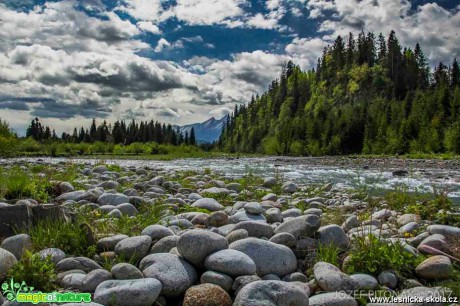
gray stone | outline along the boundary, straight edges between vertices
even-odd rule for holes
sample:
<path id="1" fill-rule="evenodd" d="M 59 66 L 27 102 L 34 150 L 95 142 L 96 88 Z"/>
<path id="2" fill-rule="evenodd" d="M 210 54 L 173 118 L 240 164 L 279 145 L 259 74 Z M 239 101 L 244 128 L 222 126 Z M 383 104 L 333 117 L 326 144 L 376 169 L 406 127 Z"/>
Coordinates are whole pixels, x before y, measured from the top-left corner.
<path id="1" fill-rule="evenodd" d="M 112 194 L 110 193 L 105 193 L 98 197 L 97 202 L 98 204 L 103 205 L 112 205 L 116 206 L 120 204 L 127 203 L 129 203 L 129 197 L 123 194 L 119 193 Z"/>
<path id="2" fill-rule="evenodd" d="M 109 272 L 103 269 L 97 269 L 88 273 L 82 280 L 81 290 L 84 292 L 94 292 L 97 286 L 103 282 L 112 279 L 112 274 Z"/>
<path id="3" fill-rule="evenodd" d="M 153 278 L 143 278 L 145 279 L 131 280 L 109 280 L 102 283 L 97 287 L 94 296 L 94 301 L 107 306 L 151 306 L 158 297 L 162 290 L 162 286 L 161 282 Z"/>
<path id="4" fill-rule="evenodd" d="M 251 258 L 256 265 L 256 270 L 258 275 L 263 276 L 267 274 L 275 274 L 281 277 L 296 271 L 297 261 L 295 256 L 291 249 L 283 245 L 276 244 L 265 240 L 254 238 L 247 238 L 245 239 L 239 240 L 230 244 L 229 248 L 243 252 Z"/>
<path id="5" fill-rule="evenodd" d="M 285 218 L 293 218 L 298 217 L 303 215 L 301 214 L 303 214 L 301 210 L 297 208 L 291 208 L 282 212 L 282 217 Z"/>
<path id="6" fill-rule="evenodd" d="M 315 215 L 304 215 L 302 216 L 293 218 L 289 220 L 285 221 L 274 230 L 274 234 L 276 234 L 284 232 L 289 233 L 293 235 L 297 238 L 302 237 L 312 237 L 319 228 L 320 226 L 320 218 Z"/>
<path id="7" fill-rule="evenodd" d="M 211 232 L 202 230 L 192 230 L 182 234 L 179 238 L 177 242 L 177 250 L 185 259 L 193 264 L 198 267 L 202 267 L 204 263 L 205 258 L 209 255 L 215 252 L 228 248 L 228 243 L 224 236 Z"/>
<path id="8" fill-rule="evenodd" d="M 458 227 L 451 226 L 445 225 L 431 225 L 427 227 L 428 232 L 431 234 L 440 234 L 446 236 L 453 236 L 457 238 L 460 238 L 460 228 Z"/>
<path id="9" fill-rule="evenodd" d="M 271 237 L 269 241 L 275 243 L 279 244 L 284 245 L 290 248 L 295 246 L 297 242 L 296 238 L 291 234 L 287 233 L 280 233 Z"/>
<path id="10" fill-rule="evenodd" d="M 411 222 L 419 222 L 420 218 L 415 214 L 403 214 L 397 218 L 397 223 L 401 226 L 403 226 Z"/>
<path id="11" fill-rule="evenodd" d="M 176 247 L 179 236 L 167 236 L 161 239 L 152 246 L 149 253 L 151 254 L 160 253 L 166 253 L 170 252 L 170 250 Z"/>
<path id="12" fill-rule="evenodd" d="M 140 236 L 131 237 L 121 240 L 115 247 L 115 253 L 117 256 L 121 256 L 126 259 L 140 259 L 147 255 L 151 246 L 152 240 L 150 236 L 142 235 Z"/>
<path id="13" fill-rule="evenodd" d="M 117 279 L 123 280 L 134 279 L 140 279 L 144 277 L 141 271 L 135 266 L 131 264 L 127 263 L 118 263 L 112 267 L 111 272 L 114 278 Z"/>
<path id="14" fill-rule="evenodd" d="M 59 188 L 61 192 L 62 193 L 66 193 L 70 192 L 75 191 L 75 189 L 72 185 L 71 183 L 67 182 L 63 182 L 59 183 Z"/>
<path id="15" fill-rule="evenodd" d="M 236 250 L 230 249 L 226 249 L 214 253 L 208 256 L 205 261 L 205 266 L 207 270 L 212 270 L 226 274 L 233 277 L 236 277 L 244 275 L 251 275 L 256 273 L 256 265 L 253 260 L 249 256 L 242 252 Z"/>
<path id="16" fill-rule="evenodd" d="M 425 279 L 432 280 L 440 280 L 449 278 L 453 272 L 453 267 L 451 262 L 449 258 L 445 256 L 441 255 L 437 255 L 428 258 L 421 263 L 416 267 L 415 271 L 418 277 Z"/>
<path id="17" fill-rule="evenodd" d="M 309 293 L 294 284 L 280 281 L 255 281 L 243 287 L 239 292 L 235 299 L 234 306 L 258 306 L 262 305 L 271 306 L 290 306 L 294 305 L 299 306 L 309 306 L 308 299 Z"/>
<path id="18" fill-rule="evenodd" d="M 318 242 L 323 245 L 329 246 L 331 245 L 341 249 L 347 249 L 350 243 L 349 238 L 341 227 L 332 223 L 331 225 L 327 225 L 319 228 L 317 232 Z"/>
<path id="19" fill-rule="evenodd" d="M 206 209 L 212 212 L 215 211 L 219 211 L 224 209 L 224 206 L 222 205 L 214 199 L 212 198 L 201 198 L 203 199 L 199 199 L 190 206 L 198 208 Z"/>
<path id="20" fill-rule="evenodd" d="M 348 232 L 350 229 L 358 227 L 362 224 L 361 223 L 358 219 L 357 216 L 353 215 L 349 217 L 348 217 L 345 221 L 342 226 L 345 232 Z"/>
<path id="21" fill-rule="evenodd" d="M 15 256 L 10 252 L 2 248 L 0 248 L 0 281 L 2 281 L 2 276 L 7 274 L 8 270 L 14 265 L 18 262 Z"/>
<path id="22" fill-rule="evenodd" d="M 386 209 L 382 209 L 372 214 L 371 219 L 372 220 L 384 220 L 388 219 L 391 215 L 392 214 L 390 210 Z"/>
<path id="23" fill-rule="evenodd" d="M 242 185 L 239 183 L 230 183 L 226 185 L 226 187 L 229 191 L 230 190 L 237 192 L 237 193 L 241 192 L 242 189 Z"/>
<path id="24" fill-rule="evenodd" d="M 120 234 L 118 235 L 116 235 L 99 239 L 96 244 L 98 249 L 100 250 L 107 251 L 113 251 L 118 242 L 119 242 L 129 237 L 130 236 Z"/>
<path id="25" fill-rule="evenodd" d="M 85 279 L 86 274 L 76 273 L 72 273 L 65 275 L 61 281 L 60 284 L 64 289 L 76 289 L 81 290 L 83 282 L 84 277 Z"/>
<path id="26" fill-rule="evenodd" d="M 75 202 L 79 201 L 86 192 L 87 191 L 82 190 L 78 190 L 76 191 L 75 191 L 64 193 L 59 196 L 54 200 L 59 203 L 61 202 L 69 201 L 75 201 Z"/>
<path id="27" fill-rule="evenodd" d="M 61 250 L 57 248 L 49 248 L 41 250 L 37 253 L 40 258 L 43 259 L 50 258 L 51 261 L 55 264 L 64 259 L 65 259 L 65 253 Z"/>
<path id="28" fill-rule="evenodd" d="M 276 178 L 272 177 L 266 177 L 265 179 L 264 177 L 263 185 L 264 187 L 268 187 L 269 188 L 274 186 L 278 183 L 277 182 Z"/>
<path id="29" fill-rule="evenodd" d="M 201 275 L 200 281 L 202 284 L 205 283 L 209 283 L 214 284 L 219 286 L 227 292 L 231 290 L 233 284 L 233 280 L 230 276 L 223 273 L 221 273 L 213 271 L 207 271 Z"/>
<path id="30" fill-rule="evenodd" d="M 333 265 L 329 263 L 323 262 L 319 262 L 314 265 L 313 271 L 315 279 L 320 288 L 326 291 L 349 291 L 353 290 L 354 286 L 352 279 L 346 274 L 340 271 L 340 269 Z"/>
<path id="31" fill-rule="evenodd" d="M 234 230 L 230 232 L 230 233 L 226 235 L 226 238 L 229 243 L 232 243 L 238 240 L 244 239 L 249 237 L 249 234 L 247 230 L 243 229 L 238 229 L 240 230 Z"/>
<path id="32" fill-rule="evenodd" d="M 355 274 L 350 276 L 354 284 L 355 291 L 356 290 L 373 290 L 378 287 L 378 282 L 373 276 L 365 274 Z"/>
<path id="33" fill-rule="evenodd" d="M 105 172 L 109 171 L 107 167 L 108 166 L 102 165 L 97 165 L 99 166 L 95 166 L 92 170 L 93 173 L 96 173 L 101 174 Z"/>
<path id="34" fill-rule="evenodd" d="M 273 202 L 277 201 L 278 198 L 276 194 L 272 193 L 270 193 L 268 194 L 264 196 L 263 196 L 261 200 L 264 201 L 273 201 Z"/>
<path id="35" fill-rule="evenodd" d="M 93 260 L 86 257 L 72 257 L 70 258 L 66 258 L 58 262 L 56 266 L 56 270 L 59 271 L 77 270 L 81 270 L 87 272 L 87 273 L 93 270 L 98 269 L 102 269 L 102 267 L 97 263 Z"/>
<path id="36" fill-rule="evenodd" d="M 162 253 L 158 254 L 154 254 L 144 257 L 140 263 L 139 266 L 145 277 L 150 277 L 158 279 L 163 286 L 161 294 L 166 297 L 171 297 L 178 296 L 182 294 L 197 281 L 198 277 L 197 273 L 194 267 L 189 263 L 187 261 L 176 255 L 167 253 Z"/>
<path id="37" fill-rule="evenodd" d="M 343 292 L 329 292 L 327 293 L 323 293 L 311 296 L 309 299 L 309 306 L 358 306 L 357 301 L 351 296 Z"/>
<path id="38" fill-rule="evenodd" d="M 274 274 L 268 274 L 264 276 L 263 275 L 262 280 L 276 280 L 280 281 L 281 279 L 280 277 Z"/>
<path id="39" fill-rule="evenodd" d="M 397 288 L 396 287 L 398 283 L 398 279 L 397 276 L 393 273 L 388 271 L 382 271 L 377 277 L 379 284 L 387 287 L 391 289 Z"/>
<path id="40" fill-rule="evenodd" d="M 228 216 L 225 212 L 219 211 L 217 211 L 212 213 L 207 217 L 206 221 L 206 225 L 209 227 L 220 227 L 226 225 L 228 222 L 229 217 Z"/>
<path id="41" fill-rule="evenodd" d="M 129 203 L 124 203 L 116 206 L 117 209 L 124 215 L 130 216 L 134 216 L 138 214 L 139 213 L 135 206 Z"/>
<path id="42" fill-rule="evenodd" d="M 294 193 L 298 190 L 298 186 L 293 182 L 287 182 L 282 185 L 282 189 L 284 193 Z"/>
<path id="43" fill-rule="evenodd" d="M 232 284 L 232 289 L 235 293 L 236 296 L 238 293 L 242 288 L 250 283 L 261 280 L 261 278 L 256 275 L 246 275 L 244 276 L 240 276 L 235 279 L 233 285 Z"/>
<path id="44" fill-rule="evenodd" d="M 417 222 L 410 222 L 399 228 L 398 232 L 401 237 L 405 237 L 405 235 L 409 234 L 411 235 L 415 233 L 419 230 L 420 226 Z"/>
<path id="45" fill-rule="evenodd" d="M 31 238 L 29 235 L 25 234 L 20 234 L 7 238 L 1 243 L 0 247 L 10 252 L 15 256 L 17 260 L 20 260 L 25 251 L 27 251 L 31 249 Z"/>
<path id="46" fill-rule="evenodd" d="M 118 209 L 116 208 L 112 210 L 106 215 L 110 218 L 114 218 L 118 219 L 122 217 L 122 212 Z"/>
<path id="47" fill-rule="evenodd" d="M 282 222 L 283 221 L 283 217 L 280 209 L 278 208 L 270 208 L 265 211 L 265 216 L 267 220 L 268 223 Z"/>
<path id="48" fill-rule="evenodd" d="M 152 241 L 157 241 L 165 237 L 174 235 L 174 232 L 170 229 L 164 226 L 160 225 L 150 225 L 143 229 L 143 230 L 140 235 L 146 235 L 151 237 Z"/>
<path id="49" fill-rule="evenodd" d="M 273 234 L 273 227 L 268 224 L 255 221 L 242 221 L 244 222 L 239 222 L 234 228 L 234 230 L 245 229 L 248 233 L 250 237 L 256 237 L 260 238 L 263 237 L 270 238 Z"/>
<path id="50" fill-rule="evenodd" d="M 249 202 L 244 205 L 244 208 L 248 213 L 253 214 L 261 214 L 265 211 L 264 210 L 261 205 L 257 202 Z"/>
<path id="51" fill-rule="evenodd" d="M 443 252 L 450 252 L 449 246 L 448 245 L 444 236 L 440 234 L 434 234 L 427 237 L 421 241 L 417 249 L 421 252 L 425 253 L 422 246 L 428 246 L 434 248 Z"/>
<path id="52" fill-rule="evenodd" d="M 302 273 L 298 272 L 294 272 L 294 273 L 289 274 L 284 277 L 283 278 L 282 280 L 286 282 L 299 282 L 306 283 L 308 282 L 308 278 Z"/>
<path id="53" fill-rule="evenodd" d="M 243 210 L 238 211 L 229 218 L 229 222 L 233 223 L 237 223 L 245 221 L 250 221 L 267 222 L 266 218 L 262 215 L 258 214 L 251 214 L 249 213 L 243 209 Z"/>

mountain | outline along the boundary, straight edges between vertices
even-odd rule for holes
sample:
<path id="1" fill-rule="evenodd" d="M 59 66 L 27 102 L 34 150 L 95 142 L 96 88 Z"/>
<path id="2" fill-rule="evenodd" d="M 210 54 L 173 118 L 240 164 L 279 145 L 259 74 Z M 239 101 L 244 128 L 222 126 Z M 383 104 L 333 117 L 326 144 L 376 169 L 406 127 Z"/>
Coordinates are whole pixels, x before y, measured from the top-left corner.
<path id="1" fill-rule="evenodd" d="M 178 128 L 180 133 L 185 134 L 187 131 L 189 135 L 191 130 L 194 127 L 195 136 L 197 143 L 211 143 L 218 140 L 227 119 L 227 115 L 218 120 L 213 117 L 201 123 L 196 123 L 188 125 L 182 126 L 175 126 L 175 128 Z"/>

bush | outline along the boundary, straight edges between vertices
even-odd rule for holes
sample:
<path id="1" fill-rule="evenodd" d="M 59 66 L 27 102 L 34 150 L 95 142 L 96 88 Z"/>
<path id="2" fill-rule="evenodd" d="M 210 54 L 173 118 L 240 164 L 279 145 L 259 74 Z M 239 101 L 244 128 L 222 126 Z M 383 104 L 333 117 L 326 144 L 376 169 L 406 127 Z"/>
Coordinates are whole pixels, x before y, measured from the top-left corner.
<path id="1" fill-rule="evenodd" d="M 73 222 L 68 222 L 61 220 L 42 220 L 35 226 L 28 231 L 32 241 L 34 249 L 38 251 L 47 248 L 59 248 L 69 255 L 77 255 L 91 257 L 95 254 L 95 247 L 92 243 L 92 239 L 85 226 L 80 226 Z"/>
<path id="2" fill-rule="evenodd" d="M 49 257 L 43 260 L 39 255 L 26 251 L 19 262 L 10 269 L 7 276 L 17 282 L 25 282 L 29 287 L 33 287 L 37 290 L 44 292 L 52 292 L 56 288 L 56 284 L 54 282 L 56 276 L 54 264 Z"/>
<path id="3" fill-rule="evenodd" d="M 412 275 L 415 268 L 422 260 L 422 256 L 417 257 L 405 250 L 404 249 L 400 242 L 391 243 L 383 241 L 371 234 L 364 237 L 360 237 L 356 238 L 352 245 L 349 255 L 350 260 L 346 263 L 346 272 L 350 274 L 361 273 L 376 275 L 383 271 L 392 271 L 399 276 L 408 276 Z"/>

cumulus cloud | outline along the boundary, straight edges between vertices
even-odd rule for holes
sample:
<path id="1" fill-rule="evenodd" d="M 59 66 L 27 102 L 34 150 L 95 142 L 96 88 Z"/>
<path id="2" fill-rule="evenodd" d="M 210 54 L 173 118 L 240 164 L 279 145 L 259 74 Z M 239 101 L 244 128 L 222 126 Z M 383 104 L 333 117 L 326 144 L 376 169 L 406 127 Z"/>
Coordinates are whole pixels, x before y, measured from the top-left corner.
<path id="1" fill-rule="evenodd" d="M 137 23 L 138 28 L 142 30 L 143 31 L 151 33 L 157 35 L 161 34 L 161 30 L 159 29 L 157 25 L 153 24 L 152 22 L 146 21 L 141 21 Z"/>
<path id="2" fill-rule="evenodd" d="M 395 30 L 403 45 L 407 45 L 413 47 L 419 42 L 433 65 L 442 60 L 460 55 L 460 35 L 458 29 L 460 25 L 460 7 L 448 10 L 433 2 L 415 7 L 407 0 L 378 0 L 374 1 L 340 0 L 331 1 L 317 0 L 310 0 L 306 5 L 311 9 L 310 18 L 317 18 L 329 14 L 333 14 L 333 18 L 327 18 L 320 23 L 320 30 L 324 35 L 325 40 L 329 40 L 339 35 L 346 35 L 350 32 L 367 31 L 388 34 L 391 30 Z"/>
<path id="3" fill-rule="evenodd" d="M 176 6 L 172 9 L 175 15 L 175 17 L 191 25 L 201 25 L 224 24 L 236 17 L 242 16 L 244 12 L 240 5 L 245 2 L 242 0 L 177 0 Z"/>
<path id="4" fill-rule="evenodd" d="M 306 69 L 310 69 L 314 67 L 318 59 L 321 55 L 324 48 L 327 44 L 327 42 L 320 38 L 299 38 L 295 37 L 292 42 L 285 47 L 285 50 L 288 55 L 295 60 L 295 61 L 301 68 Z"/>

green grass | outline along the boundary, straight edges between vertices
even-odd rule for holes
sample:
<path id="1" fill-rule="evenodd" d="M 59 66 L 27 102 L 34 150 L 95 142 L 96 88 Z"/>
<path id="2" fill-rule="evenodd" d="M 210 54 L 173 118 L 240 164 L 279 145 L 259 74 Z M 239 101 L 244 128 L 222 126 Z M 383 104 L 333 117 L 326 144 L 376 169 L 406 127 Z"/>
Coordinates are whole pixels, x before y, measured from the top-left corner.
<path id="1" fill-rule="evenodd" d="M 65 252 L 68 255 L 77 255 L 91 257 L 96 253 L 95 245 L 91 245 L 92 240 L 84 226 L 78 223 L 72 222 L 68 222 L 61 220 L 43 220 L 38 222 L 35 226 L 29 229 L 28 233 L 31 237 L 33 248 L 36 252 L 37 251 L 47 248 L 58 248 Z"/>
<path id="2" fill-rule="evenodd" d="M 389 243 L 383 241 L 371 234 L 355 238 L 351 245 L 352 246 L 349 253 L 350 259 L 347 263 L 346 268 L 346 272 L 349 274 L 362 273 L 376 275 L 383 271 L 392 271 L 399 276 L 409 277 L 413 275 L 416 266 L 423 261 L 424 257 L 420 255 L 417 257 L 406 251 L 399 242 Z"/>
<path id="3" fill-rule="evenodd" d="M 8 272 L 7 277 L 19 283 L 25 282 L 29 286 L 33 287 L 37 290 L 44 292 L 53 292 L 57 287 L 54 281 L 56 276 L 54 263 L 49 258 L 43 259 L 39 256 L 28 251 L 26 251 L 18 262 Z"/>
<path id="4" fill-rule="evenodd" d="M 319 244 L 317 249 L 316 252 L 315 262 L 326 262 L 335 265 L 335 266 L 340 268 L 340 264 L 339 257 L 341 251 L 338 247 L 333 245 L 329 245 Z"/>

